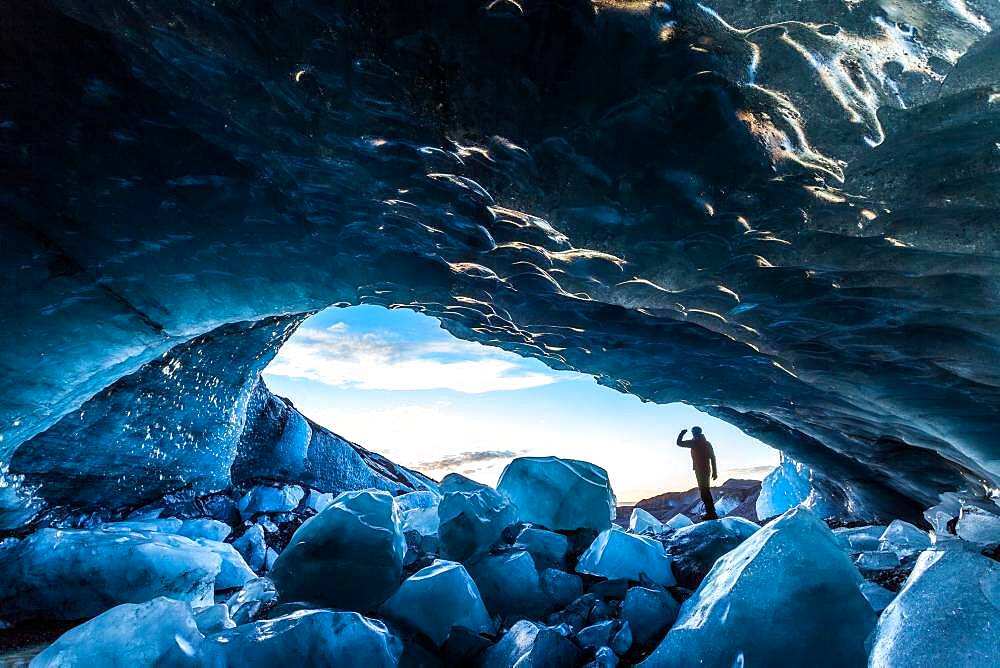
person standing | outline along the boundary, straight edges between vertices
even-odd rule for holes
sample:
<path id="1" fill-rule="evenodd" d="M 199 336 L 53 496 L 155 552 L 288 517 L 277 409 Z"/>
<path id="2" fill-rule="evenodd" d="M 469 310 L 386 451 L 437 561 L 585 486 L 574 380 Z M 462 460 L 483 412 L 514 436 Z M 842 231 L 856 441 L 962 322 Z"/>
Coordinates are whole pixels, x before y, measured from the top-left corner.
<path id="1" fill-rule="evenodd" d="M 718 476 L 716 459 L 712 445 L 705 437 L 700 426 L 695 426 L 691 428 L 692 439 L 684 440 L 687 429 L 682 430 L 675 441 L 678 446 L 690 449 L 695 474 L 701 498 L 705 507 L 704 520 L 718 520 L 711 491 L 709 475 L 711 475 L 711 480 L 716 480 Z"/>

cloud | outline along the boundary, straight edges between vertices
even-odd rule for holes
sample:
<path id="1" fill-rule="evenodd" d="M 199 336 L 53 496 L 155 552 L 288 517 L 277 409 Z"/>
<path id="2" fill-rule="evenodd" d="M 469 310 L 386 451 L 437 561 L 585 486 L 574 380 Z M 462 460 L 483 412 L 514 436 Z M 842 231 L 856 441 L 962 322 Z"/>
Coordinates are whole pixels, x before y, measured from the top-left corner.
<path id="1" fill-rule="evenodd" d="M 723 473 L 727 474 L 726 477 L 744 478 L 746 479 L 761 480 L 776 467 L 769 465 L 767 466 L 759 466 L 727 469 L 723 469 Z"/>
<path id="2" fill-rule="evenodd" d="M 369 390 L 424 390 L 447 389 L 465 393 L 480 393 L 531 388 L 556 382 L 555 374 L 525 369 L 525 361 L 512 353 L 457 339 L 449 341 L 431 341 L 409 340 L 380 333 L 355 333 L 343 322 L 324 329 L 303 328 L 284 345 L 266 370 L 268 374 L 313 380 L 335 387 Z"/>
<path id="3" fill-rule="evenodd" d="M 512 459 L 523 454 L 528 451 L 496 450 L 484 450 L 482 451 L 469 451 L 443 456 L 437 459 L 418 463 L 413 465 L 415 469 L 434 471 L 455 469 L 463 466 L 468 467 L 464 472 L 476 472 L 481 467 L 469 467 L 470 464 L 481 464 Z"/>

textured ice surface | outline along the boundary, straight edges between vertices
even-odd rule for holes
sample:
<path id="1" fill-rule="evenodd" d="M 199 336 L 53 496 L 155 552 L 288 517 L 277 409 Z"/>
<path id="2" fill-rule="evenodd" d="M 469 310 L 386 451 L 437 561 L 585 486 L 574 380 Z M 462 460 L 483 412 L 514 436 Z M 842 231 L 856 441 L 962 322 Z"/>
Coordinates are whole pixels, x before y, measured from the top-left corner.
<path id="1" fill-rule="evenodd" d="M 671 528 L 675 529 L 679 529 L 687 526 L 691 526 L 694 522 L 684 514 L 678 513 L 669 519 L 665 524 Z"/>
<path id="2" fill-rule="evenodd" d="M 568 538 L 561 534 L 534 527 L 525 527 L 518 535 L 514 547 L 529 552 L 538 565 L 552 565 L 560 567 L 566 564 L 570 546 Z"/>
<path id="3" fill-rule="evenodd" d="M 375 490 L 341 493 L 329 507 L 306 521 L 293 535 L 287 547 L 279 556 L 270 573 L 284 601 L 304 601 L 341 608 L 363 611 L 373 608 L 391 595 L 400 584 L 405 545 L 395 504 L 390 493 Z"/>
<path id="4" fill-rule="evenodd" d="M 884 611 L 880 617 L 871 654 L 871 668 L 889 668 L 913 666 L 961 666 L 969 668 L 994 668 L 1000 655 L 1000 634 L 997 629 L 1000 618 L 1000 563 L 963 546 L 949 544 L 948 548 L 927 550 L 919 556 L 914 569 L 896 598 Z"/>
<path id="5" fill-rule="evenodd" d="M 608 529 L 601 532 L 579 559 L 576 570 L 581 573 L 595 575 L 611 579 L 626 579 L 639 582 L 645 580 L 664 586 L 670 586 L 676 584 L 671 569 L 671 559 L 666 554 L 661 543 L 651 538 L 629 534 L 616 529 Z"/>
<path id="6" fill-rule="evenodd" d="M 439 646 L 444 644 L 453 628 L 460 627 L 476 633 L 493 633 L 494 625 L 485 607 L 476 584 L 462 565 L 456 562 L 436 560 L 433 564 L 418 571 L 404 581 L 396 593 L 385 602 L 381 611 L 389 618 L 405 624 L 421 632 Z"/>
<path id="7" fill-rule="evenodd" d="M 402 651 L 402 644 L 396 636 L 389 632 L 383 622 L 365 617 L 357 613 L 326 610 L 302 610 L 280 617 L 237 627 L 206 638 L 201 647 L 200 663 L 207 666 L 225 666 L 233 668 L 270 668 L 287 665 L 316 666 L 361 666 L 375 668 L 388 668 L 396 666 Z"/>
<path id="8" fill-rule="evenodd" d="M 202 538 L 215 541 L 223 541 L 229 536 L 232 531 L 231 527 L 223 522 L 213 519 L 203 518 L 185 519 L 176 533 L 191 538 Z"/>
<path id="9" fill-rule="evenodd" d="M 735 548 L 752 535 L 759 529 L 758 525 L 745 519 L 736 517 L 728 517 L 718 520 L 706 521 L 679 529 L 670 536 L 667 544 L 669 553 L 673 559 L 673 570 L 682 585 L 691 588 L 696 587 L 720 557 Z"/>
<path id="10" fill-rule="evenodd" d="M 894 551 L 902 559 L 911 557 L 931 546 L 930 538 L 926 532 L 909 523 L 899 520 L 894 520 L 886 528 L 879 540 L 879 549 Z"/>
<path id="11" fill-rule="evenodd" d="M 239 537 L 231 543 L 240 553 L 248 565 L 255 571 L 262 571 L 265 567 L 268 547 L 265 538 L 265 531 L 259 523 L 254 523 Z"/>
<path id="12" fill-rule="evenodd" d="M 791 508 L 801 504 L 820 517 L 843 515 L 843 510 L 834 499 L 829 498 L 817 483 L 815 473 L 808 467 L 787 457 L 783 457 L 781 464 L 764 478 L 756 504 L 757 516 L 762 520 L 782 514 Z"/>
<path id="13" fill-rule="evenodd" d="M 853 552 L 875 551 L 879 549 L 880 539 L 887 527 L 878 525 L 847 528 L 838 528 L 833 530 L 834 535 L 845 550 Z"/>
<path id="14" fill-rule="evenodd" d="M 553 568 L 546 568 L 539 572 L 539 582 L 542 589 L 551 602 L 553 607 L 560 608 L 564 607 L 582 595 L 583 591 L 582 577 Z"/>
<path id="15" fill-rule="evenodd" d="M 307 495 L 304 502 L 305 506 L 314 510 L 320 512 L 332 503 L 336 495 L 328 492 L 320 492 L 312 488 Z"/>
<path id="16" fill-rule="evenodd" d="M 120 603 L 142 603 L 159 596 L 166 596 L 200 606 L 211 605 L 215 580 L 221 566 L 221 559 L 217 554 L 187 538 L 170 534 L 115 531 L 42 529 L 3 551 L 0 568 L 0 614 L 9 618 L 38 616 L 53 619 L 81 619 L 98 614 Z"/>
<path id="17" fill-rule="evenodd" d="M 877 551 L 868 551 L 862 552 L 856 556 L 855 563 L 860 570 L 869 571 L 891 570 L 900 567 L 900 556 L 895 552 L 891 550 L 881 550 Z"/>
<path id="18" fill-rule="evenodd" d="M 226 600 L 226 604 L 234 621 L 238 624 L 244 624 L 257 618 L 274 604 L 278 595 L 274 583 L 268 578 L 263 577 L 248 581 L 239 591 L 234 593 Z"/>
<path id="19" fill-rule="evenodd" d="M 632 587 L 628 591 L 622 605 L 621 619 L 629 623 L 635 645 L 645 646 L 659 638 L 675 622 L 680 606 L 666 590 L 641 587 Z"/>
<path id="20" fill-rule="evenodd" d="M 304 489 L 297 485 L 285 485 L 278 487 L 259 485 L 254 487 L 241 498 L 238 504 L 238 509 L 244 518 L 249 518 L 259 513 L 279 513 L 291 511 L 297 507 L 305 495 Z"/>
<path id="21" fill-rule="evenodd" d="M 542 590 L 535 564 L 529 552 L 516 551 L 506 554 L 485 556 L 469 564 L 469 571 L 476 583 L 488 610 L 493 614 L 504 618 L 510 615 L 519 615 L 535 619 L 543 618 L 551 603 L 550 598 Z"/>
<path id="22" fill-rule="evenodd" d="M 540 525 L 552 530 L 591 529 L 601 531 L 609 527 L 615 515 L 616 501 L 605 469 L 587 462 L 553 457 L 522 457 L 514 460 L 504 469 L 497 486 L 497 491 L 509 498 L 517 507 L 519 520 Z"/>
<path id="23" fill-rule="evenodd" d="M 475 482 L 458 474 L 447 474 L 440 484 L 442 497 L 437 509 L 440 521 L 439 534 L 443 556 L 453 560 L 462 561 L 487 551 L 499 538 L 506 527 L 516 521 L 517 511 L 508 499 L 490 487 Z"/>
<path id="24" fill-rule="evenodd" d="M 233 545 L 217 541 L 200 538 L 192 539 L 200 546 L 211 551 L 220 557 L 221 561 L 220 571 L 215 580 L 215 590 L 222 590 L 241 587 L 248 581 L 256 578 L 257 576 Z"/>
<path id="25" fill-rule="evenodd" d="M 549 627 L 527 620 L 522 620 L 513 625 L 498 643 L 486 650 L 480 664 L 482 668 L 568 668 L 575 666 L 578 651 L 573 643 L 557 628 Z"/>
<path id="26" fill-rule="evenodd" d="M 402 513 L 410 510 L 419 509 L 429 509 L 437 506 L 441 498 L 440 494 L 429 490 L 419 490 L 399 495 L 394 497 L 398 510 Z"/>
<path id="27" fill-rule="evenodd" d="M 781 666 L 825 665 L 864 666 L 867 658 L 865 642 L 874 625 L 875 614 L 860 590 L 861 577 L 824 523 L 803 508 L 796 508 L 766 525 L 731 552 L 719 559 L 691 598 L 682 605 L 677 621 L 653 654 L 641 664 L 646 667 L 707 665 L 712 666 L 754 665 Z"/>
<path id="28" fill-rule="evenodd" d="M 133 520 L 114 522 L 102 523 L 101 528 L 106 531 L 141 532 L 154 532 L 171 533 L 175 534 L 179 533 L 183 525 L 183 520 L 176 518 L 157 518 L 146 520 Z"/>
<path id="29" fill-rule="evenodd" d="M 862 593 L 873 609 L 876 613 L 880 613 L 892 602 L 896 595 L 896 593 L 885 588 L 875 583 L 867 581 L 861 583 L 860 588 Z"/>
<path id="30" fill-rule="evenodd" d="M 160 596 L 144 603 L 119 605 L 62 635 L 31 662 L 32 668 L 136 668 L 146 666 L 197 666 L 193 658 L 200 648 L 203 638 L 188 604 Z"/>
<path id="31" fill-rule="evenodd" d="M 665 525 L 648 512 L 637 507 L 632 510 L 629 521 L 629 530 L 635 533 L 643 533 L 647 531 L 654 533 L 659 533 L 664 530 Z"/>
<path id="32" fill-rule="evenodd" d="M 403 531 L 416 531 L 423 536 L 432 536 L 438 534 L 440 527 L 440 520 L 437 506 L 423 508 L 415 508 L 401 512 L 401 525 Z"/>
<path id="33" fill-rule="evenodd" d="M 576 634 L 576 638 L 579 644 L 585 649 L 589 648 L 593 650 L 599 647 L 610 645 L 612 635 L 616 626 L 616 622 L 612 620 L 606 620 L 586 627 L 579 630 Z"/>
<path id="34" fill-rule="evenodd" d="M 224 603 L 219 603 L 200 610 L 196 612 L 194 616 L 197 627 L 202 634 L 209 635 L 223 631 L 236 626 L 230 615 L 228 605 Z"/>
<path id="35" fill-rule="evenodd" d="M 995 503 L 991 509 L 986 503 L 979 505 L 967 504 L 963 506 L 956 528 L 957 535 L 964 540 L 976 544 L 983 548 L 991 548 L 1000 544 L 1000 508 Z"/>

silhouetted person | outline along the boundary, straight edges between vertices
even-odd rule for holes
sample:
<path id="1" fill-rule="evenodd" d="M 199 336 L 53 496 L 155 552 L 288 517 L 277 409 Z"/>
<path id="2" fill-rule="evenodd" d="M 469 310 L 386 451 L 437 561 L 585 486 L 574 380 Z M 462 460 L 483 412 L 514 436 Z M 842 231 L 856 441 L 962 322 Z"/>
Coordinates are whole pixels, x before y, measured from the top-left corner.
<path id="1" fill-rule="evenodd" d="M 687 430 L 682 430 L 677 438 L 676 444 L 681 447 L 690 448 L 694 470 L 701 498 L 705 507 L 704 519 L 710 520 L 718 519 L 710 487 L 709 474 L 712 480 L 717 480 L 717 464 L 712 444 L 706 439 L 700 427 L 696 426 L 691 429 L 693 438 L 689 440 L 683 440 Z"/>

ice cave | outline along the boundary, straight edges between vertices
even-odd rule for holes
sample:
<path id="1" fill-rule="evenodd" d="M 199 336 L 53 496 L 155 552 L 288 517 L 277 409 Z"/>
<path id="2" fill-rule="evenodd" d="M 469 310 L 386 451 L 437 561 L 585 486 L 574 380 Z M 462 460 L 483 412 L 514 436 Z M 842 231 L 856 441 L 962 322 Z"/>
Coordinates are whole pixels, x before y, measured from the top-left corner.
<path id="1" fill-rule="evenodd" d="M 444 666 L 991 667 L 1000 665 L 1000 47 L 998 0 L 19 0 L 2 8 L 0 88 L 0 269 L 0 664 L 7 666 Z M 625 506 L 608 469 L 573 452 L 519 455 L 491 485 L 459 473 L 430 476 L 321 424 L 269 389 L 261 374 L 308 317 L 358 305 L 410 310 L 434 319 L 450 336 L 571 373 L 652 404 L 691 406 L 782 452 L 780 463 L 757 485 L 712 483 L 716 520 L 694 494 L 667 493 Z"/>

